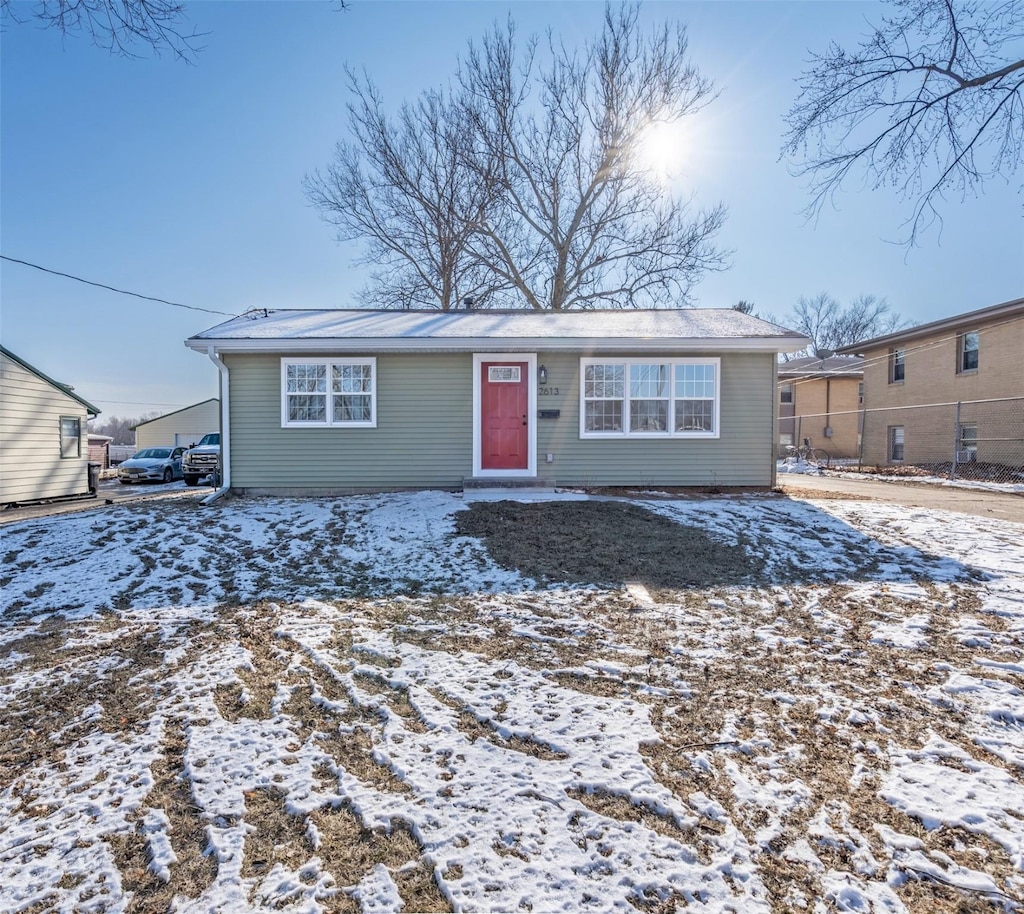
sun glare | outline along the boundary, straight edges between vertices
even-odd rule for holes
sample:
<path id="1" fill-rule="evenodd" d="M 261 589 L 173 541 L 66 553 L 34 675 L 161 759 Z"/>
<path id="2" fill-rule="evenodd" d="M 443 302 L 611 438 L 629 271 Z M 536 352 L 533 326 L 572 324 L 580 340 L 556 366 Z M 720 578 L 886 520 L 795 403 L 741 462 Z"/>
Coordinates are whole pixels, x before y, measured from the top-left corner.
<path id="1" fill-rule="evenodd" d="M 641 166 L 654 174 L 659 180 L 666 181 L 679 176 L 682 170 L 685 151 L 685 129 L 680 121 L 674 122 L 655 122 L 648 126 L 641 136 L 639 147 L 639 159 Z"/>

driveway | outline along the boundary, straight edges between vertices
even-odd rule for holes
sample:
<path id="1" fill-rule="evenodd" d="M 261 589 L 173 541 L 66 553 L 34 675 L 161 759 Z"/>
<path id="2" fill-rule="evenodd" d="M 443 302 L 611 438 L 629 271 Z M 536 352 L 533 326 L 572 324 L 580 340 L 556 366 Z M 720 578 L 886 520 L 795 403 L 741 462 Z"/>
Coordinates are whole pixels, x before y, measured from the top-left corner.
<path id="1" fill-rule="evenodd" d="M 835 476 L 785 475 L 780 473 L 777 483 L 784 493 L 794 497 L 860 499 L 930 509 L 940 509 L 982 517 L 1024 523 L 1024 495 L 931 484 L 871 479 L 853 479 Z"/>
<path id="2" fill-rule="evenodd" d="M 97 498 L 85 498 L 14 507 L 0 510 L 0 525 L 17 521 L 83 511 L 95 508 L 147 500 L 210 494 L 214 489 L 210 486 L 186 487 L 182 479 L 165 485 L 145 483 L 123 485 L 116 479 L 100 480 Z"/>

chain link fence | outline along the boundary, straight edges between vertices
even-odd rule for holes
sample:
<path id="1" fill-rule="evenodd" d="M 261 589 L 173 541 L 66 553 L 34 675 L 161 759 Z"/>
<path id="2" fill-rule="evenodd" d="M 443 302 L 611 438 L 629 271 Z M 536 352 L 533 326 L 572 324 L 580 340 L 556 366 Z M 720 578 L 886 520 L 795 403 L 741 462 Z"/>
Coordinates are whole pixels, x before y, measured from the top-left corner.
<path id="1" fill-rule="evenodd" d="M 778 420 L 777 437 L 779 456 L 786 457 L 786 444 L 800 445 L 808 437 L 812 446 L 828 450 L 834 462 L 896 475 L 935 475 L 947 478 L 1024 483 L 1024 398 L 1000 398 L 905 407 L 857 410 L 839 414 L 783 417 Z M 831 448 L 829 438 L 821 434 L 827 429 L 830 437 L 840 427 L 856 428 L 856 445 L 850 446 L 847 434 L 841 447 Z"/>

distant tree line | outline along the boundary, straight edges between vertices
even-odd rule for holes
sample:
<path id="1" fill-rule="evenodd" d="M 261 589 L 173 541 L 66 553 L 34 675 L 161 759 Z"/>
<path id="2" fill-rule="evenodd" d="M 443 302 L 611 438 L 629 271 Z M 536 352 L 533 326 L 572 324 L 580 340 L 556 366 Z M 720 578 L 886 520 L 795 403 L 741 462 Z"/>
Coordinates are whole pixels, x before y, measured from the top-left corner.
<path id="1" fill-rule="evenodd" d="M 92 420 L 89 424 L 89 433 L 108 436 L 113 438 L 112 444 L 119 445 L 134 445 L 135 441 L 134 427 L 141 423 L 160 416 L 160 412 L 149 412 L 135 418 L 113 416 L 102 421 Z"/>

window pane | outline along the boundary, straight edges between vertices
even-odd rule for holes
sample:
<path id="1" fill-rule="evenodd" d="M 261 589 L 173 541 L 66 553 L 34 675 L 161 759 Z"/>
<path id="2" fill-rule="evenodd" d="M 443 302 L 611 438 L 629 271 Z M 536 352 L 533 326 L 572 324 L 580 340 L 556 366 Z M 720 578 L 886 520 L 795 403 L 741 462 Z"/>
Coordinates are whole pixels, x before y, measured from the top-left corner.
<path id="1" fill-rule="evenodd" d="M 892 427 L 890 430 L 890 460 L 904 460 L 904 427 Z"/>
<path id="2" fill-rule="evenodd" d="M 793 384 L 785 384 L 780 386 L 780 402 L 789 404 L 793 402 Z"/>
<path id="3" fill-rule="evenodd" d="M 715 398 L 715 364 L 685 364 L 676 366 L 675 381 L 675 397 L 680 398 Z"/>
<path id="4" fill-rule="evenodd" d="M 72 417 L 60 417 L 60 449 L 61 457 L 80 457 L 80 419 Z"/>
<path id="5" fill-rule="evenodd" d="M 320 395 L 300 395 L 288 395 L 288 420 L 299 422 L 326 422 L 326 396 Z"/>
<path id="6" fill-rule="evenodd" d="M 668 404 L 668 400 L 630 400 L 630 431 L 667 431 Z"/>
<path id="7" fill-rule="evenodd" d="M 505 382 L 520 383 L 520 366 L 488 366 L 488 381 L 494 383 Z"/>
<path id="8" fill-rule="evenodd" d="M 337 364 L 332 367 L 332 389 L 334 393 L 370 393 L 372 389 L 372 367 L 368 365 L 354 364 L 355 365 Z"/>
<path id="9" fill-rule="evenodd" d="M 622 401 L 614 400 L 600 400 L 598 401 L 586 401 L 585 406 L 585 430 L 597 432 L 622 432 Z"/>
<path id="10" fill-rule="evenodd" d="M 622 398 L 624 394 L 624 366 L 620 364 L 611 364 L 607 365 L 589 365 L 585 367 L 584 380 L 584 398 Z"/>
<path id="11" fill-rule="evenodd" d="M 668 380 L 669 374 L 667 365 L 657 365 L 635 364 L 630 366 L 630 396 L 640 398 L 668 397 Z"/>
<path id="12" fill-rule="evenodd" d="M 334 411 L 334 422 L 371 422 L 371 397 L 363 395 L 357 395 L 339 396 L 335 395 L 333 403 Z"/>
<path id="13" fill-rule="evenodd" d="M 326 364 L 289 364 L 286 369 L 287 393 L 321 393 L 326 392 L 326 383 L 327 371 Z"/>
<path id="14" fill-rule="evenodd" d="M 713 400 L 676 400 L 675 431 L 698 431 L 713 432 L 714 406 Z"/>
<path id="15" fill-rule="evenodd" d="M 904 350 L 893 350 L 890 357 L 890 382 L 905 381 L 905 354 Z"/>
<path id="16" fill-rule="evenodd" d="M 979 363 L 978 353 L 979 345 L 979 336 L 978 332 L 968 332 L 961 337 L 961 371 L 977 370 Z"/>

